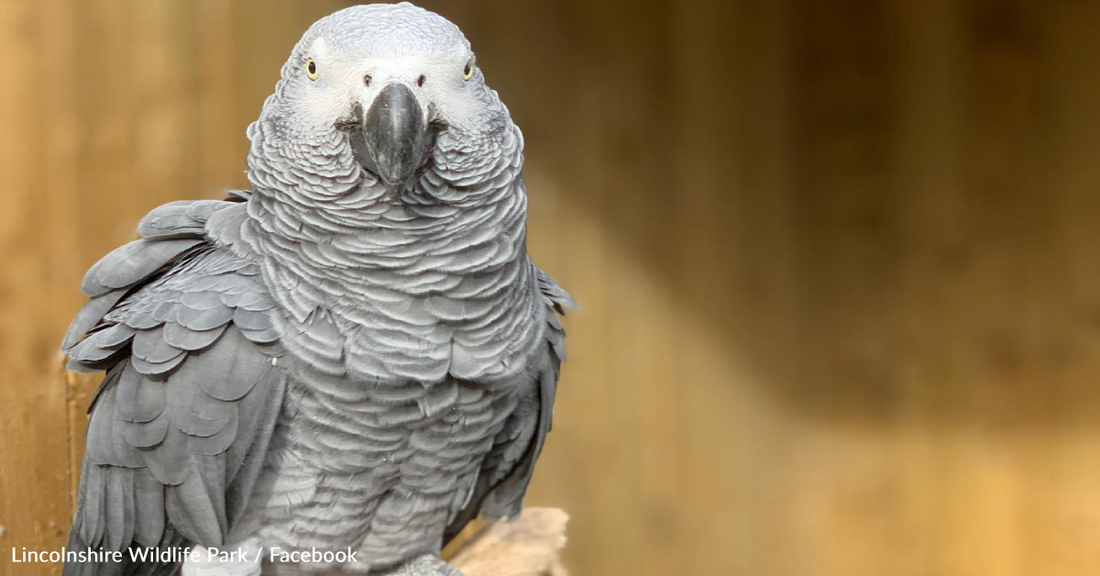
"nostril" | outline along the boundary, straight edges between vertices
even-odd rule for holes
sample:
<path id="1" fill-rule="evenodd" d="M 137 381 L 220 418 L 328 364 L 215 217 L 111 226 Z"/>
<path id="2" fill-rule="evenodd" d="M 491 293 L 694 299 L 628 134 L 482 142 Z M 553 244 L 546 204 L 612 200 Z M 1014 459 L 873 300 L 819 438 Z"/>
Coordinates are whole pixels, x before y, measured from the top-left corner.
<path id="1" fill-rule="evenodd" d="M 417 80 L 417 87 L 421 87 L 425 84 L 426 80 L 426 79 L 425 75 L 420 75 Z"/>
<path id="2" fill-rule="evenodd" d="M 372 76 L 368 74 L 369 75 L 365 75 L 363 79 L 364 83 L 366 86 L 370 86 L 372 81 Z"/>

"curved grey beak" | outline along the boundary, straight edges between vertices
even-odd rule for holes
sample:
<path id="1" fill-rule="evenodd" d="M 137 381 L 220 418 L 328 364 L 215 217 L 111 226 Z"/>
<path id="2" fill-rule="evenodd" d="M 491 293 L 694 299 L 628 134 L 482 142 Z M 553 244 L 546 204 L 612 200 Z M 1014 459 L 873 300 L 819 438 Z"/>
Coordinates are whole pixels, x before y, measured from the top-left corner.
<path id="1" fill-rule="evenodd" d="M 387 86 L 380 92 L 362 118 L 359 134 L 353 136 L 352 143 L 358 160 L 369 170 L 375 173 L 388 185 L 399 185 L 405 183 L 426 162 L 434 144 L 434 133 L 424 119 L 424 112 L 410 88 L 402 83 L 394 83 Z"/>

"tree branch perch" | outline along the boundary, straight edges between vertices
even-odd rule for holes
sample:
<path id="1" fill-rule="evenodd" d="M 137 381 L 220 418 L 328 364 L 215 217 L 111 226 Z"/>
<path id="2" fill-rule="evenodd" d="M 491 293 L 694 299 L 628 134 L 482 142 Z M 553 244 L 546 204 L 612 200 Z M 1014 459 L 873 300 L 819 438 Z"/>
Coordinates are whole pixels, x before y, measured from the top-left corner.
<path id="1" fill-rule="evenodd" d="M 566 576 L 566 572 L 560 561 L 559 554 L 566 541 L 565 532 L 568 516 L 563 510 L 551 508 L 526 508 L 516 520 L 487 524 L 462 544 L 450 557 L 450 563 L 460 569 L 465 576 Z"/>

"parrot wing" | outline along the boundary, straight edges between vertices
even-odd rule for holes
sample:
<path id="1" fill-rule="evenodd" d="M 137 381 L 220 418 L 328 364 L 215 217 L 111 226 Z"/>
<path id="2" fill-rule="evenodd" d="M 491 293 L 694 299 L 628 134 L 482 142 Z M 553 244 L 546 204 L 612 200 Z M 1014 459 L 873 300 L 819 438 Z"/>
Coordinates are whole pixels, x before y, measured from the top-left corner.
<path id="1" fill-rule="evenodd" d="M 521 398 L 515 411 L 510 415 L 483 464 L 476 484 L 468 502 L 449 524 L 444 536 L 444 543 L 448 542 L 461 531 L 463 527 L 480 513 L 491 520 L 515 517 L 521 510 L 524 497 L 546 437 L 552 426 L 552 415 L 561 363 L 565 361 L 565 334 L 560 320 L 565 308 L 577 308 L 570 295 L 541 270 L 536 268 L 540 293 L 547 308 L 544 344 L 546 348 L 542 361 Z"/>
<path id="2" fill-rule="evenodd" d="M 222 201 L 184 201 L 156 208 L 138 226 L 142 238 L 113 251 L 89 270 L 82 288 L 92 299 L 76 317 L 63 346 L 74 370 L 108 372 L 92 401 L 78 503 L 68 548 L 76 550 L 177 547 L 191 542 L 214 548 L 222 544 L 248 499 L 261 468 L 282 401 L 285 379 L 276 362 L 281 353 L 267 311 L 274 307 L 254 264 L 210 243 L 203 234 L 208 216 L 235 203 Z M 176 563 L 87 563 L 66 565 L 65 575 L 171 574 Z"/>

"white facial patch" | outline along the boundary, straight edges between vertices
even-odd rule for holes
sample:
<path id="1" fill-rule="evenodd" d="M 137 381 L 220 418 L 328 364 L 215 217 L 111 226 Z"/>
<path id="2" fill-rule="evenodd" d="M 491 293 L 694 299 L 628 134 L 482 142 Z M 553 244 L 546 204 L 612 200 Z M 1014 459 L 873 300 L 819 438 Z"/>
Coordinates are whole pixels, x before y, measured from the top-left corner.
<path id="1" fill-rule="evenodd" d="M 326 41 L 323 37 L 318 37 L 310 46 L 308 50 L 308 55 L 316 60 L 326 61 L 330 58 L 330 53 L 328 45 Z"/>

